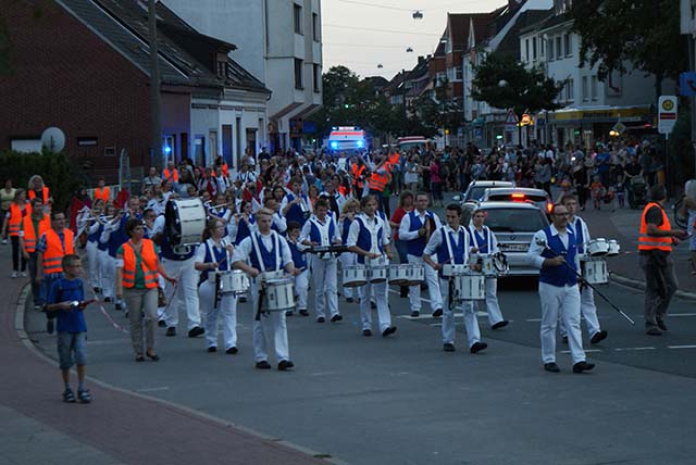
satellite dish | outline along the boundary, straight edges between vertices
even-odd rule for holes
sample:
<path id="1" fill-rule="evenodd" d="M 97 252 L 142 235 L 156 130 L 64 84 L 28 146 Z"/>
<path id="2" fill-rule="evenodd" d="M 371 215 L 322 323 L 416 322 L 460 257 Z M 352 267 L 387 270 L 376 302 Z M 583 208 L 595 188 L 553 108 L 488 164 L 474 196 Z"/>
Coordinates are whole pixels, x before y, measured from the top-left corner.
<path id="1" fill-rule="evenodd" d="M 413 20 L 419 20 L 423 19 L 423 15 L 422 11 L 418 10 L 417 10 L 412 13 Z"/>
<path id="2" fill-rule="evenodd" d="M 43 131 L 41 138 L 42 146 L 51 152 L 56 153 L 60 152 L 64 149 L 66 140 L 64 132 L 60 128 L 56 127 L 50 127 Z"/>

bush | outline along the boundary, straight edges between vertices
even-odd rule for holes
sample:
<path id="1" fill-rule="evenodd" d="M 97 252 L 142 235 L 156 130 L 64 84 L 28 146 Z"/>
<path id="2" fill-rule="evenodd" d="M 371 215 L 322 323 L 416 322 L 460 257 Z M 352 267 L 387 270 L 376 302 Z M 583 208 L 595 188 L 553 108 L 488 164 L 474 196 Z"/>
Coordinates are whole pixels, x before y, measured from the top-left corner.
<path id="1" fill-rule="evenodd" d="M 38 174 L 43 178 L 46 186 L 50 188 L 51 194 L 54 200 L 54 208 L 65 211 L 76 190 L 81 186 L 86 186 L 87 176 L 77 161 L 62 153 L 58 154 L 48 152 L 38 153 L 22 153 L 10 151 L 8 152 L 0 152 L 0 181 L 4 187 L 4 181 L 10 178 L 13 182 L 13 187 L 27 189 L 29 179 L 34 175 Z"/>

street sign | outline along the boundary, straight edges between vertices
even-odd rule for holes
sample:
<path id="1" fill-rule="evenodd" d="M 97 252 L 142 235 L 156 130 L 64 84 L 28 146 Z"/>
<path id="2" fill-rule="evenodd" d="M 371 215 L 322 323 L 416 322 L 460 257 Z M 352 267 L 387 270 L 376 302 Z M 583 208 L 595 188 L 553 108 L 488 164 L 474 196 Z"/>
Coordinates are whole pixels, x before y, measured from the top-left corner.
<path id="1" fill-rule="evenodd" d="M 680 74 L 679 87 L 680 95 L 685 97 L 689 97 L 696 96 L 696 72 L 685 72 Z"/>
<path id="2" fill-rule="evenodd" d="M 677 120 L 677 96 L 660 96 L 658 102 L 658 132 L 667 136 L 672 132 Z"/>
<path id="3" fill-rule="evenodd" d="M 618 121 L 612 128 L 612 131 L 614 131 L 618 133 L 618 134 L 622 134 L 626 129 L 626 127 L 622 122 Z"/>
<path id="4" fill-rule="evenodd" d="M 519 120 L 517 116 L 513 110 L 509 110 L 505 121 L 505 125 L 508 126 L 516 126 L 519 122 Z"/>

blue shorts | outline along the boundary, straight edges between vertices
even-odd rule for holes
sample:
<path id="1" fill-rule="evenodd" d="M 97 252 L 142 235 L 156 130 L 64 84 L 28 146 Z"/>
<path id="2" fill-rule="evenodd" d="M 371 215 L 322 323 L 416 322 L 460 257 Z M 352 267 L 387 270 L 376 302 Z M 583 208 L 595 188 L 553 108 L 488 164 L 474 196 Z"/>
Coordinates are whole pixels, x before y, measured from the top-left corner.
<path id="1" fill-rule="evenodd" d="M 74 364 L 81 365 L 86 365 L 87 361 L 86 344 L 86 333 L 82 332 L 78 333 L 59 332 L 57 335 L 57 341 L 60 369 L 63 370 L 69 370 Z"/>

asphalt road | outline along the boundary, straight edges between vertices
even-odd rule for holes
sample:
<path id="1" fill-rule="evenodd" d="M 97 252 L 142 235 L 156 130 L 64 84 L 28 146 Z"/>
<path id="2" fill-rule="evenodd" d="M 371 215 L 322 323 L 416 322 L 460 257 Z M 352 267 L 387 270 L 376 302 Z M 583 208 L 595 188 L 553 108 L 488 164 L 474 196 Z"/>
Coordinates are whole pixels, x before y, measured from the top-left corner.
<path id="1" fill-rule="evenodd" d="M 598 364 L 593 373 L 573 375 L 566 347 L 559 343 L 561 374 L 543 372 L 539 346 L 539 302 L 533 280 L 502 281 L 499 293 L 501 308 L 512 324 L 498 331 L 490 330 L 483 312 L 479 319 L 489 349 L 475 356 L 467 351 L 462 325 L 458 326 L 458 352 L 442 352 L 439 321 L 429 317 L 409 318 L 408 300 L 391 291 L 390 302 L 398 330 L 394 338 L 361 337 L 358 306 L 341 301 L 342 323 L 317 324 L 312 316 L 289 318 L 290 351 L 297 368 L 289 372 L 255 370 L 251 344 L 251 304 L 239 305 L 239 355 L 207 354 L 204 340 L 184 337 L 164 338 L 164 328 L 157 331 L 160 362 L 135 363 L 127 334 L 113 327 L 96 306 L 89 309 L 89 376 L 128 390 L 175 402 L 273 437 L 307 447 L 352 464 L 656 464 L 693 464 L 696 448 L 692 439 L 696 426 L 692 413 L 696 405 L 696 315 L 691 301 L 674 300 L 667 335 L 653 339 L 642 334 L 642 293 L 612 284 L 599 289 L 637 321 L 635 328 L 597 297 L 601 321 L 610 338 L 595 347 L 587 343 L 588 358 Z M 55 358 L 55 341 L 43 331 L 44 317 L 27 310 L 27 331 L 38 347 Z M 128 327 L 123 314 L 106 310 L 116 323 Z"/>

